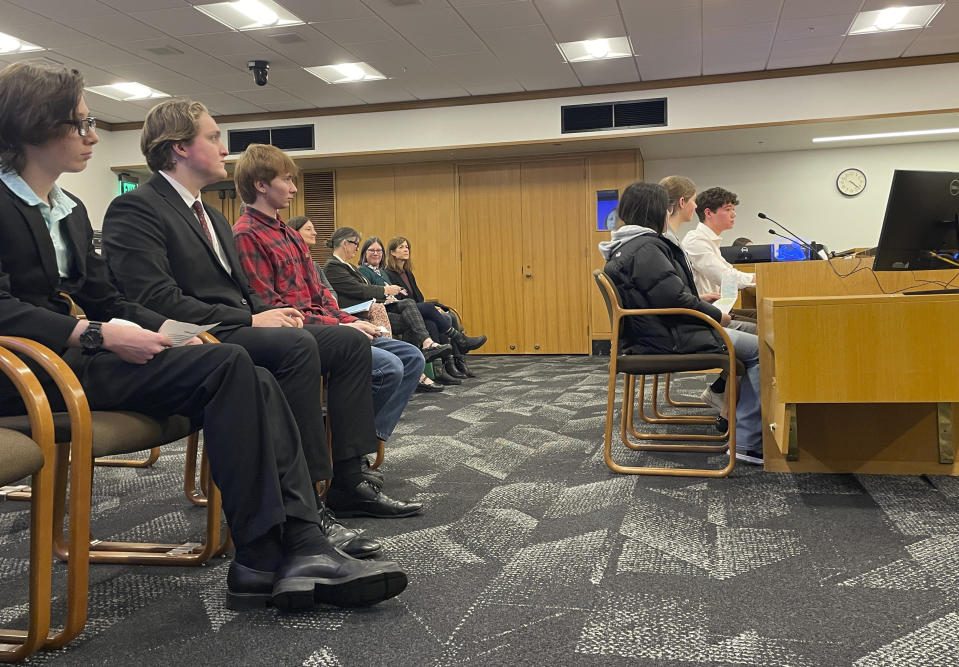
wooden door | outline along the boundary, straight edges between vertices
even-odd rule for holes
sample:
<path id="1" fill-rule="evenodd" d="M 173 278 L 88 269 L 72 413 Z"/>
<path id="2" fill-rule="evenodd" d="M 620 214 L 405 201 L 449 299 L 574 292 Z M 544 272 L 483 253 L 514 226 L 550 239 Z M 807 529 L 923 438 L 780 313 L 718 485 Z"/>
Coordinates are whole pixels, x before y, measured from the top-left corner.
<path id="1" fill-rule="evenodd" d="M 521 171 L 519 163 L 459 167 L 459 213 L 462 256 L 463 314 L 468 321 L 470 334 L 487 334 L 488 342 L 482 349 L 482 353 L 493 354 L 523 353 L 526 349 L 523 287 L 524 283 L 523 263 Z"/>
<path id="2" fill-rule="evenodd" d="M 583 196 L 587 168 L 583 159 L 523 163 L 522 170 L 524 257 L 525 295 L 526 353 L 583 354 L 589 351 L 588 265 L 585 248 L 589 223 Z"/>

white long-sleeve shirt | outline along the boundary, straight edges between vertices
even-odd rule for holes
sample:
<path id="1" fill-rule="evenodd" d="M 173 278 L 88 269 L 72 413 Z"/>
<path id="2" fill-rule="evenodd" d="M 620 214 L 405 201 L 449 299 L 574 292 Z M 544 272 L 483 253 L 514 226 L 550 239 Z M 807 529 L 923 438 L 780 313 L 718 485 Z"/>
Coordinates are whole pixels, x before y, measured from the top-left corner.
<path id="1" fill-rule="evenodd" d="M 688 232 L 680 243 L 687 256 L 692 270 L 696 287 L 700 294 L 720 293 L 724 275 L 729 274 L 735 276 L 739 289 L 755 284 L 755 275 L 743 272 L 736 269 L 722 257 L 720 250 L 721 238 L 703 223 L 699 223 L 696 228 Z"/>

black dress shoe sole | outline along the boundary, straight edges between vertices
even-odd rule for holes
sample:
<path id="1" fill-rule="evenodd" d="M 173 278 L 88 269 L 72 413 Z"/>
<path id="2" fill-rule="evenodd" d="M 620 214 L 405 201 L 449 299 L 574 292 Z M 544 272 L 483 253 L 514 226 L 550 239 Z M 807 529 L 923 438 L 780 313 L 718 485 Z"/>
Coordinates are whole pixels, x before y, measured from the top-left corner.
<path id="1" fill-rule="evenodd" d="M 362 559 L 371 557 L 382 551 L 382 545 L 378 542 L 360 536 L 349 541 L 345 546 L 335 545 L 334 546 L 353 558 Z"/>
<path id="2" fill-rule="evenodd" d="M 341 607 L 363 607 L 373 605 L 396 596 L 406 588 L 408 580 L 404 572 L 396 570 L 361 575 L 349 580 L 302 577 L 289 577 L 279 581 L 274 585 L 272 601 L 275 606 L 282 611 L 298 611 L 312 609 L 317 604 L 329 604 Z"/>
<path id="3" fill-rule="evenodd" d="M 344 508 L 336 508 L 337 515 L 343 517 L 361 517 L 384 518 L 402 518 L 416 515 L 422 511 L 422 504 L 411 505 L 406 511 L 392 512 L 386 512 L 375 507 L 367 507 L 359 506 Z"/>
<path id="4" fill-rule="evenodd" d="M 236 593 L 228 590 L 227 594 L 226 605 L 227 609 L 235 611 L 245 611 L 261 609 L 272 606 L 272 594 L 243 593 Z"/>

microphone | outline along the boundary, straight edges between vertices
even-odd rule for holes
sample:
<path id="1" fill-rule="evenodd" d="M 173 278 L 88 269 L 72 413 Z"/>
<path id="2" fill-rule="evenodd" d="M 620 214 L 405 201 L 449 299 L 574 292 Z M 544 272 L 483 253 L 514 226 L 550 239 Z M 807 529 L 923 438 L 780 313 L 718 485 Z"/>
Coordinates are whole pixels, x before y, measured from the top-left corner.
<path id="1" fill-rule="evenodd" d="M 790 243 L 795 243 L 796 241 L 790 237 L 778 233 L 773 229 L 771 228 L 766 231 L 771 235 L 790 241 Z"/>
<path id="2" fill-rule="evenodd" d="M 809 251 L 810 258 L 817 257 L 823 258 L 815 244 L 808 243 L 783 225 L 762 212 L 757 215 L 761 219 L 768 220 L 786 232 L 790 236 L 786 237 L 769 230 L 774 235 L 791 241 L 797 243 Z"/>

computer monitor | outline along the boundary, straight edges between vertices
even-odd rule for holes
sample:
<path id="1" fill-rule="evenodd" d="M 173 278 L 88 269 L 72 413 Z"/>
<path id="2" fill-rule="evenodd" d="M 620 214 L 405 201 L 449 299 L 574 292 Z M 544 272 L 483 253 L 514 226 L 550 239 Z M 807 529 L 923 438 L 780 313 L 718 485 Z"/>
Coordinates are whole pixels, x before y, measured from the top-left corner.
<path id="1" fill-rule="evenodd" d="M 873 269 L 877 271 L 947 269 L 951 266 L 940 258 L 959 258 L 959 173 L 951 172 L 896 170 L 893 177 Z"/>

